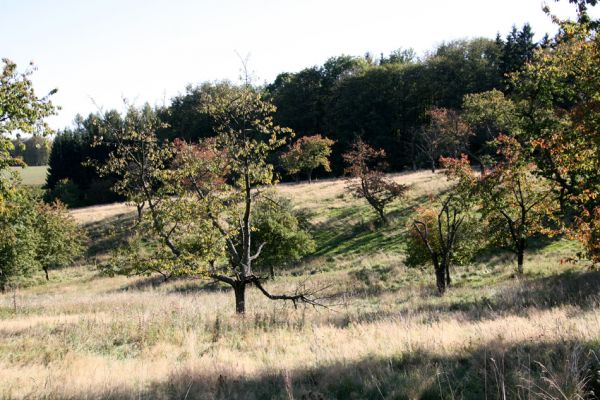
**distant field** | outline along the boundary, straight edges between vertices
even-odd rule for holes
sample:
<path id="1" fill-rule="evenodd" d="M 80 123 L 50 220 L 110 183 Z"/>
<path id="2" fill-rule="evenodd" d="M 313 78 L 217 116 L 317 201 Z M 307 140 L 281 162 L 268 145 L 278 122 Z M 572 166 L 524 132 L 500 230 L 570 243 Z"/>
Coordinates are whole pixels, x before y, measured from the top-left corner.
<path id="1" fill-rule="evenodd" d="M 36 166 L 23 168 L 16 167 L 12 169 L 15 170 L 19 173 L 25 185 L 40 186 L 44 184 L 46 180 L 47 166 Z"/>

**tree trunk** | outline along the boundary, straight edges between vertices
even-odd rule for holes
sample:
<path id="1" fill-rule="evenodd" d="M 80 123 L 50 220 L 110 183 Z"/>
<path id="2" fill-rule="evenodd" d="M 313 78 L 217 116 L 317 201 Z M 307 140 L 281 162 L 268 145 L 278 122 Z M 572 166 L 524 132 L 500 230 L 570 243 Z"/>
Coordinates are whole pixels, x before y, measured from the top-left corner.
<path id="1" fill-rule="evenodd" d="M 48 269 L 47 267 L 43 267 L 43 269 L 45 273 L 46 280 L 49 281 L 49 274 Z"/>
<path id="2" fill-rule="evenodd" d="M 307 174 L 307 176 L 309 184 L 313 183 L 312 182 L 312 171 L 308 171 Z"/>
<path id="3" fill-rule="evenodd" d="M 446 286 L 449 287 L 451 284 L 451 280 L 449 268 L 450 268 L 450 264 L 447 264 L 445 267 L 446 282 Z"/>
<path id="4" fill-rule="evenodd" d="M 434 173 L 435 173 L 436 169 L 435 161 L 433 159 L 431 162 L 431 172 Z"/>
<path id="5" fill-rule="evenodd" d="M 388 220 L 384 212 L 384 209 L 377 209 L 381 223 L 384 225 L 388 223 Z"/>
<path id="6" fill-rule="evenodd" d="M 239 314 L 244 314 L 245 312 L 245 292 L 246 286 L 245 282 L 237 282 L 234 286 L 235 299 L 236 307 L 236 313 Z"/>
<path id="7" fill-rule="evenodd" d="M 524 268 L 523 269 L 524 259 L 525 243 L 524 239 L 520 239 L 517 248 L 517 272 L 519 275 L 523 274 Z"/>
<path id="8" fill-rule="evenodd" d="M 436 284 L 439 294 L 442 295 L 444 294 L 446 288 L 445 275 L 445 268 L 442 266 L 438 266 L 435 270 L 436 280 Z"/>
<path id="9" fill-rule="evenodd" d="M 274 279 L 275 275 L 274 274 L 274 267 L 272 264 L 269 266 L 270 274 L 271 279 Z"/>
<path id="10" fill-rule="evenodd" d="M 143 211 L 145 204 L 143 203 L 135 205 L 137 209 L 138 221 L 140 222 L 142 221 L 143 213 Z"/>

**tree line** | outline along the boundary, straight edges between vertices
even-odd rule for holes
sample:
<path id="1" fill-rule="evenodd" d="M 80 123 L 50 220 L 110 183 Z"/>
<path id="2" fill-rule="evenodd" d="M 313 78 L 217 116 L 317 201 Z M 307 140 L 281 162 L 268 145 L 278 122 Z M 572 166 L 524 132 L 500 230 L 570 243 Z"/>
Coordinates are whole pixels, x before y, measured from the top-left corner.
<path id="1" fill-rule="evenodd" d="M 464 95 L 496 89 L 506 93 L 511 89 L 506 75 L 517 70 L 532 57 L 533 51 L 548 42 L 534 43 L 531 27 L 526 24 L 520 29 L 514 28 L 505 38 L 461 40 L 442 44 L 428 55 L 419 59 L 411 49 L 398 50 L 377 59 L 368 54 L 362 57 L 344 55 L 328 59 L 323 65 L 306 68 L 296 73 L 281 73 L 271 84 L 258 88 L 264 99 L 275 105 L 274 123 L 292 128 L 298 137 L 321 135 L 333 141 L 329 162 L 313 168 L 309 174 L 342 176 L 346 167 L 342 155 L 349 150 L 358 136 L 368 144 L 386 151 L 390 170 L 437 166 L 440 151 L 446 156 L 453 150 L 441 145 L 427 152 L 429 130 L 422 129 L 432 121 L 431 110 L 437 108 L 460 109 Z M 47 186 L 53 193 L 50 198 L 60 198 L 70 205 L 86 205 L 117 200 L 114 194 L 105 192 L 110 186 L 90 168 L 80 163 L 88 158 L 97 158 L 103 149 L 89 146 L 97 128 L 93 125 L 100 115 L 92 114 L 85 118 L 77 116 L 74 127 L 65 129 L 55 140 Z M 225 93 L 236 86 L 230 82 L 208 82 L 195 86 L 189 85 L 183 94 L 174 97 L 168 107 L 160 107 L 155 111 L 163 123 L 155 132 L 159 139 L 172 141 L 178 138 L 193 142 L 216 136 L 214 118 L 206 112 L 205 99 Z M 473 153 L 481 151 L 487 138 L 487 132 L 479 131 L 466 145 Z M 294 153 L 288 153 L 289 157 L 276 165 L 283 179 L 293 179 L 299 171 L 287 169 Z M 113 123 L 119 124 L 119 113 L 112 112 Z M 300 169 L 304 175 L 309 173 L 305 166 Z"/>

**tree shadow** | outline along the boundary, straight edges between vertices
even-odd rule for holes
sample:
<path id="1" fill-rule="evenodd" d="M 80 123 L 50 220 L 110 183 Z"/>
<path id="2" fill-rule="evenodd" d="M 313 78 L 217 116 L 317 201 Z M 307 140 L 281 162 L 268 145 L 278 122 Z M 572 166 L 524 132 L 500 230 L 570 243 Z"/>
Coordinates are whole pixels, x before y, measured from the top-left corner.
<path id="1" fill-rule="evenodd" d="M 394 251 L 401 251 L 402 245 L 401 236 L 405 229 L 406 222 L 417 205 L 427 201 L 428 196 L 424 195 L 411 200 L 410 204 L 403 207 L 393 209 L 387 213 L 389 221 L 386 225 L 379 222 L 374 212 L 369 214 L 370 218 L 357 223 L 351 223 L 357 213 L 362 213 L 366 206 L 346 207 L 327 220 L 313 226 L 314 237 L 320 245 L 311 256 L 319 256 L 345 254 L 371 253 L 382 250 Z"/>
<path id="2" fill-rule="evenodd" d="M 538 278 L 515 278 L 515 281 L 504 285 L 491 297 L 483 297 L 476 300 L 466 301 L 462 299 L 457 299 L 452 301 L 419 306 L 415 311 L 440 313 L 449 312 L 461 312 L 468 320 L 478 320 L 493 319 L 503 314 L 526 315 L 530 309 L 545 310 L 568 305 L 584 310 L 592 309 L 600 305 L 600 271 L 569 271 L 561 274 Z"/>
<path id="3" fill-rule="evenodd" d="M 86 231 L 89 239 L 89 245 L 86 253 L 86 257 L 95 257 L 106 253 L 124 244 L 131 233 L 131 226 L 134 224 L 136 217 L 133 213 L 121 214 L 108 219 L 83 225 Z"/>
<path id="4" fill-rule="evenodd" d="M 462 352 L 441 355 L 422 350 L 401 353 L 385 358 L 369 357 L 354 361 L 328 363 L 324 361 L 317 367 L 300 367 L 254 376 L 238 376 L 225 369 L 216 369 L 210 373 L 180 368 L 160 382 L 155 382 L 134 393 L 130 390 L 117 388 L 107 389 L 102 393 L 94 393 L 95 397 L 118 400 L 134 398 L 149 399 L 159 398 L 200 399 L 297 399 L 307 400 L 338 399 L 461 399 L 469 400 L 511 398 L 559 398 L 561 390 L 565 395 L 576 394 L 576 384 L 581 382 L 581 390 L 577 393 L 588 399 L 598 398 L 591 393 L 600 391 L 600 379 L 595 375 L 600 367 L 598 360 L 593 354 L 600 350 L 598 344 L 569 341 L 540 343 L 519 343 L 511 345 L 500 342 L 494 342 Z M 79 393 L 83 397 L 89 397 L 90 393 Z M 545 397 L 541 395 L 543 389 Z"/>

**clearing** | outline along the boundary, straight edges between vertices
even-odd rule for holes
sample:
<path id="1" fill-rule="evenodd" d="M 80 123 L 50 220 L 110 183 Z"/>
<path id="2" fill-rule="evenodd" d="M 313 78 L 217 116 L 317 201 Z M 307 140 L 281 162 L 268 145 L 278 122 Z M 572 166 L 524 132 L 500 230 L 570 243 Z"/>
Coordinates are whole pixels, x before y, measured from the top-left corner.
<path id="1" fill-rule="evenodd" d="M 270 301 L 251 288 L 247 295 L 247 314 L 243 317 L 234 315 L 233 295 L 227 288 L 188 278 L 160 285 L 155 278 L 102 277 L 94 267 L 112 245 L 104 234 L 127 219 L 132 209 L 120 204 L 73 210 L 72 215 L 91 232 L 92 251 L 80 265 L 51 273 L 51 281 L 45 284 L 41 274 L 33 279 L 30 286 L 0 295 L 0 398 L 108 399 L 265 399 L 399 399 L 566 398 L 595 383 L 588 374 L 597 368 L 600 354 L 600 272 L 588 269 L 585 264 L 560 262 L 576 253 L 578 246 L 565 240 L 539 243 L 527 253 L 524 278 L 514 278 L 514 261 L 509 254 L 500 253 L 480 258 L 475 264 L 454 269 L 454 285 L 443 298 L 436 295 L 432 271 L 404 267 L 403 231 L 414 206 L 447 185 L 442 174 L 419 172 L 395 175 L 396 181 L 413 185 L 409 198 L 390 207 L 391 225 L 376 230 L 375 216 L 364 202 L 345 194 L 343 180 L 318 181 L 312 184 L 281 184 L 276 190 L 310 213 L 318 250 L 313 255 L 267 284 L 273 292 L 290 290 L 302 283 L 316 287 L 331 285 L 330 294 L 336 296 L 330 309 L 294 308 L 292 304 Z"/>

